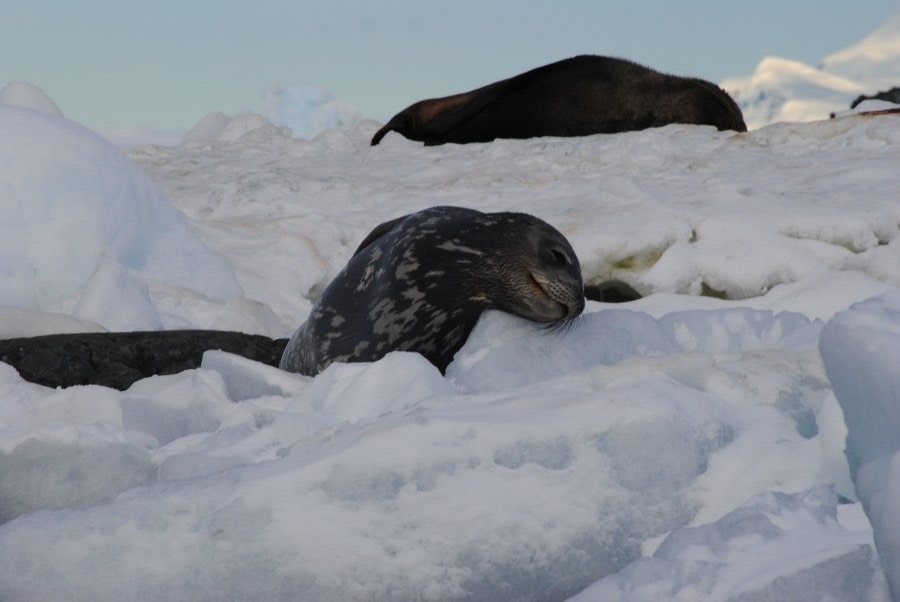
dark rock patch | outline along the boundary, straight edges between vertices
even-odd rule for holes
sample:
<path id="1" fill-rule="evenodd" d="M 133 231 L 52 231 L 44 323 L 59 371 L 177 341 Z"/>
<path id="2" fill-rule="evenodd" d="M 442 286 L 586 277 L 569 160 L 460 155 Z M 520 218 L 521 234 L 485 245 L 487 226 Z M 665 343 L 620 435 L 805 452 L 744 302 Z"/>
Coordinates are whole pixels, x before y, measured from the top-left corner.
<path id="1" fill-rule="evenodd" d="M 609 280 L 598 284 L 593 284 L 585 285 L 584 293 L 586 298 L 590 300 L 608 303 L 623 303 L 640 299 L 643 296 L 631 286 L 625 282 L 620 280 Z"/>
<path id="2" fill-rule="evenodd" d="M 185 370 L 199 367 L 204 351 L 218 349 L 277 367 L 287 340 L 227 331 L 177 330 L 136 332 L 62 334 L 0 340 L 0 361 L 12 365 L 25 380 L 51 387 L 67 387 L 77 385 L 96 384 L 124 391 L 136 381 L 153 375 L 174 374 Z"/>
<path id="3" fill-rule="evenodd" d="M 900 104 L 900 87 L 894 87 L 889 90 L 882 91 L 870 96 L 864 95 L 859 96 L 851 103 L 850 108 L 852 109 L 859 105 L 862 102 L 866 100 L 881 100 L 897 104 Z"/>

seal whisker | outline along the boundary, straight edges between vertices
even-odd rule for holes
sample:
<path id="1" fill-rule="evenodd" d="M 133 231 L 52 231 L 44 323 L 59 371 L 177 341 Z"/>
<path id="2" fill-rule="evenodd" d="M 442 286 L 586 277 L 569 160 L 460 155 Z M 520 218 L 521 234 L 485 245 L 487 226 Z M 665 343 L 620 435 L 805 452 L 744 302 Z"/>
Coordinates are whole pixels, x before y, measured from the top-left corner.
<path id="1" fill-rule="evenodd" d="M 550 322 L 544 325 L 543 328 L 548 334 L 552 334 L 558 336 L 565 336 L 572 330 L 578 327 L 583 321 L 583 315 L 580 314 L 570 319 L 561 319 Z"/>

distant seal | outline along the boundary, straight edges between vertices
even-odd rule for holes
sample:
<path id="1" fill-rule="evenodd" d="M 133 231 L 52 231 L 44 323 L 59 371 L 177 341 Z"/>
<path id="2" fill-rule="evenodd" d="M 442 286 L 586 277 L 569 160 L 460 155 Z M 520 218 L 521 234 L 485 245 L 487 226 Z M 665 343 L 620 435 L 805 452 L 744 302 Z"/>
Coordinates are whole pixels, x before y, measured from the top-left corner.
<path id="1" fill-rule="evenodd" d="M 484 213 L 466 208 L 439 206 L 408 215 L 380 224 L 364 239 L 343 271 L 332 281 L 315 304 L 307 321 L 292 336 L 281 358 L 280 368 L 312 376 L 333 362 L 372 362 L 395 350 L 418 352 L 443 372 L 462 346 L 484 310 L 497 309 L 539 322 L 563 324 L 581 314 L 585 305 L 580 263 L 566 238 L 546 222 L 524 213 Z"/>
<path id="2" fill-rule="evenodd" d="M 485 142 L 500 138 L 527 138 L 543 136 L 582 136 L 600 133 L 614 133 L 662 126 L 673 123 L 711 125 L 720 130 L 747 131 L 740 108 L 729 95 L 717 86 L 701 79 L 664 74 L 627 60 L 603 56 L 583 55 L 556 62 L 466 93 L 419 101 L 396 115 L 374 135 L 371 144 L 376 146 L 388 132 L 395 131 L 406 137 L 427 144 Z"/>

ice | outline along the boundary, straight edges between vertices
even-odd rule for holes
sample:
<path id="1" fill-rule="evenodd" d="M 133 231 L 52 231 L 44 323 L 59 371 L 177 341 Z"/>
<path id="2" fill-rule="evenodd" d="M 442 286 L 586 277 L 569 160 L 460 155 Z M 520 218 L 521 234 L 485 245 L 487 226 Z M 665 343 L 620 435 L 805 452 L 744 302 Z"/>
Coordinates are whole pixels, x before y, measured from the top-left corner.
<path id="1" fill-rule="evenodd" d="M 51 542 L 70 553 L 50 559 L 79 571 L 41 580 L 42 592 L 83 591 L 100 600 L 117 598 L 140 580 L 155 599 L 169 599 L 201 587 L 205 594 L 245 599 L 260 585 L 241 571 L 223 571 L 222 562 L 267 571 L 266 594 L 284 600 L 301 588 L 314 600 L 380 597 L 441 599 L 531 597 L 563 598 L 640 558 L 642 542 L 716 511 L 701 492 L 736 476 L 734 461 L 722 456 L 731 449 L 743 459 L 742 480 L 750 490 L 803 489 L 826 477 L 811 450 L 817 448 L 793 415 L 799 405 L 815 416 L 826 392 L 810 350 L 760 353 L 757 339 L 733 340 L 723 352 L 703 355 L 674 346 L 653 350 L 661 321 L 645 315 L 631 335 L 637 352 L 624 359 L 489 394 L 462 394 L 417 354 L 395 353 L 374 364 L 334 365 L 316 378 L 273 373 L 271 368 L 210 351 L 202 369 L 138 382 L 128 392 L 108 394 L 120 402 L 124 432 L 145 432 L 159 480 L 94 508 L 27 515 L 0 529 L 0 550 L 15 548 L 20 572 L 0 575 L 20 594 L 35 582 L 39 550 Z M 866 555 L 845 553 L 848 545 L 823 537 L 824 555 L 849 574 L 858 575 Z M 771 332 L 782 319 L 768 312 L 732 311 L 760 332 Z M 236 396 L 261 395 L 235 406 L 227 382 L 257 380 Z M 118 534 L 127 532 L 142 545 L 141 562 L 130 556 Z M 549 333 L 522 329 L 519 344 L 541 345 Z M 558 364 L 567 352 L 568 334 L 543 356 Z M 117 575 L 97 581 L 87 577 L 117 559 Z M 516 345 L 492 349 L 511 367 Z M 84 484 L 57 479 L 76 501 Z M 475 353 L 492 343 L 478 334 L 466 344 Z M 506 316 L 491 313 L 477 329 L 488 330 Z M 536 356 L 516 368 L 527 375 L 542 361 Z M 770 450 L 766 455 L 746 454 L 748 446 Z M 796 331 L 811 326 L 806 319 L 794 321 Z M 611 309 L 586 316 L 628 314 Z M 108 445 L 111 458 L 123 457 L 119 449 Z M 170 567 L 147 575 L 146 566 Z M 673 322 L 698 322 L 699 314 Z M 786 470 L 772 474 L 773 462 Z M 783 328 L 784 340 L 795 333 Z"/>
<path id="2" fill-rule="evenodd" d="M 575 327 L 562 331 L 553 331 L 544 326 L 501 312 L 491 311 L 484 314 L 466 344 L 457 354 L 447 371 L 448 377 L 469 392 L 498 390 L 578 372 L 597 364 L 614 364 L 633 356 L 660 356 L 682 351 L 701 351 L 709 353 L 771 349 L 814 348 L 822 324 L 799 314 L 784 312 L 774 316 L 772 312 L 743 309 L 673 312 L 657 320 L 645 313 L 628 310 L 607 309 L 602 311 L 587 311 Z"/>
<path id="3" fill-rule="evenodd" d="M 25 382 L 10 365 L 0 364 L 0 600 L 147 600 L 562 599 L 579 594 L 614 599 L 886 599 L 898 494 L 896 422 L 858 430 L 868 404 L 897 398 L 888 388 L 900 353 L 896 346 L 900 280 L 900 118 L 851 115 L 830 121 L 778 124 L 741 134 L 680 125 L 620 135 L 522 140 L 426 148 L 394 135 L 373 150 L 374 121 L 304 139 L 258 115 L 205 117 L 181 145 L 130 147 L 127 156 L 77 124 L 27 108 L 0 105 L 4 169 L 0 178 L 0 336 L 106 329 L 223 328 L 287 338 L 302 322 L 320 293 L 375 224 L 437 203 L 533 213 L 558 227 L 574 245 L 589 285 L 619 279 L 644 296 L 624 306 L 590 301 L 576 324 L 558 329 L 487 311 L 444 376 L 418 355 L 396 352 L 375 363 L 335 364 L 313 379 L 211 349 L 198 369 L 140 380 L 125 392 L 93 386 L 55 390 Z M 849 425 L 850 463 L 843 453 Z"/>
<path id="4" fill-rule="evenodd" d="M 325 130 L 353 127 L 362 117 L 361 113 L 351 105 L 334 97 L 331 93 L 324 90 L 306 86 L 294 86 L 278 84 L 263 90 L 263 97 L 265 104 L 264 116 L 275 125 L 290 127 L 296 137 L 311 138 Z"/>
<path id="5" fill-rule="evenodd" d="M 52 424 L 32 429 L 25 435 L 6 440 L 0 452 L 0 521 L 6 522 L 20 515 L 29 514 L 41 509 L 91 507 L 111 502 L 119 492 L 155 482 L 156 469 L 152 462 L 148 448 L 152 441 L 149 437 L 127 434 L 109 423 L 101 421 L 91 425 L 70 424 L 66 425 Z M 102 399 L 108 392 L 97 392 L 98 387 L 91 387 L 92 391 L 80 391 L 80 396 L 95 395 Z M 0 579 L 0 584 L 6 580 L 5 576 Z"/>
<path id="6" fill-rule="evenodd" d="M 289 410 L 330 414 L 348 422 L 358 422 L 414 407 L 418 401 L 440 395 L 452 395 L 456 390 L 443 379 L 439 371 L 419 354 L 404 352 L 393 352 L 371 366 L 358 364 L 336 365 L 325 370 L 305 389 L 295 396 Z M 393 379 L 395 374 L 403 374 L 404 379 Z"/>
<path id="7" fill-rule="evenodd" d="M 218 141 L 222 133 L 232 120 L 232 118 L 220 112 L 212 112 L 203 117 L 193 128 L 186 133 L 181 142 L 184 145 L 191 145 L 195 144 L 200 145 L 207 144 Z"/>
<path id="8" fill-rule="evenodd" d="M 223 380 L 217 373 L 208 371 L 187 371 L 178 375 L 154 377 L 137 382 L 121 396 L 122 425 L 125 429 L 150 434 L 162 445 L 192 434 L 215 432 L 224 417 L 234 409 Z"/>
<path id="9" fill-rule="evenodd" d="M 3 104 L 30 109 L 53 116 L 62 117 L 63 115 L 54 101 L 40 88 L 28 82 L 18 81 L 11 81 L 4 86 L 0 91 L 0 104 Z"/>
<path id="10" fill-rule="evenodd" d="M 219 373 L 223 379 L 229 399 L 234 402 L 249 400 L 271 395 L 286 397 L 292 397 L 306 387 L 310 379 L 269 366 L 232 354 L 216 350 L 211 350 L 204 353 L 200 367 Z"/>
<path id="11" fill-rule="evenodd" d="M 643 557 L 618 573 L 603 579 L 573 598 L 571 602 L 680 600 L 695 602 L 706 600 L 747 602 L 769 600 L 888 600 L 884 581 L 878 570 L 870 534 L 865 530 L 850 530 L 838 524 L 836 498 L 830 487 L 821 486 L 795 494 L 773 493 L 760 494 L 714 523 L 677 529 L 668 535 L 650 557 Z M 828 546 L 818 547 L 817 542 L 829 541 Z"/>
<path id="12" fill-rule="evenodd" d="M 81 320 L 104 324 L 107 329 L 115 331 L 148 330 L 159 330 L 164 327 L 152 301 L 148 285 L 137 277 L 128 272 L 120 263 L 101 257 L 97 268 L 87 281 L 72 312 L 73 316 Z M 116 299 L 117 303 L 113 306 L 109 303 L 109 299 Z"/>
<path id="13" fill-rule="evenodd" d="M 89 332 L 100 332 L 107 329 L 95 323 L 78 319 L 68 314 L 42 312 L 9 305 L 1 305 L 0 310 L 0 339 L 5 339 L 53 334 L 59 334 Z"/>
<path id="14" fill-rule="evenodd" d="M 93 273 L 105 262 L 114 262 L 148 280 L 191 288 L 204 295 L 226 299 L 241 293 L 228 263 L 208 250 L 146 174 L 113 146 L 89 130 L 59 117 L 0 103 L 0 162 L 5 166 L 0 184 L 0 265 L 0 303 L 31 309 L 68 311 Z M 107 308 L 128 301 L 116 298 L 117 288 L 106 290 Z M 126 295 L 134 298 L 133 287 L 126 287 Z M 102 314 L 95 305 L 90 315 Z"/>
<path id="15" fill-rule="evenodd" d="M 846 452 L 857 493 L 875 530 L 875 539 L 883 567 L 894 597 L 900 597 L 900 524 L 897 520 L 897 512 L 900 507 L 900 380 L 897 371 L 897 360 L 900 356 L 900 293 L 894 292 L 855 305 L 835 317 L 822 332 L 820 348 L 836 396 L 843 410 L 848 430 Z"/>

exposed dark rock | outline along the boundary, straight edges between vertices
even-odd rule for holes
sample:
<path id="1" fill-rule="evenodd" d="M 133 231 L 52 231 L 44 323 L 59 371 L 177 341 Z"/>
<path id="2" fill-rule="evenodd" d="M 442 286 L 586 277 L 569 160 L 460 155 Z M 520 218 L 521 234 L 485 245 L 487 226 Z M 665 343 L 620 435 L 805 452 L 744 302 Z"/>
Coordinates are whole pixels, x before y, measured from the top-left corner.
<path id="1" fill-rule="evenodd" d="M 642 297 L 635 289 L 625 282 L 620 280 L 609 280 L 598 284 L 586 285 L 584 291 L 585 297 L 590 300 L 608 303 L 622 303 L 636 300 Z"/>
<path id="2" fill-rule="evenodd" d="M 273 340 L 264 336 L 225 331 L 179 330 L 113 333 L 94 333 L 62 334 L 0 340 L 0 360 L 15 367 L 22 377 L 28 381 L 52 387 L 67 387 L 75 385 L 96 384 L 124 390 L 137 380 L 154 375 L 171 374 L 199 367 L 204 351 L 218 349 L 271 365 L 277 366 L 288 339 Z"/>
<path id="3" fill-rule="evenodd" d="M 880 92 L 870 96 L 862 95 L 857 98 L 851 103 L 850 108 L 852 109 L 859 105 L 862 102 L 866 100 L 882 100 L 893 103 L 900 104 L 900 87 L 894 87 L 889 90 Z"/>

